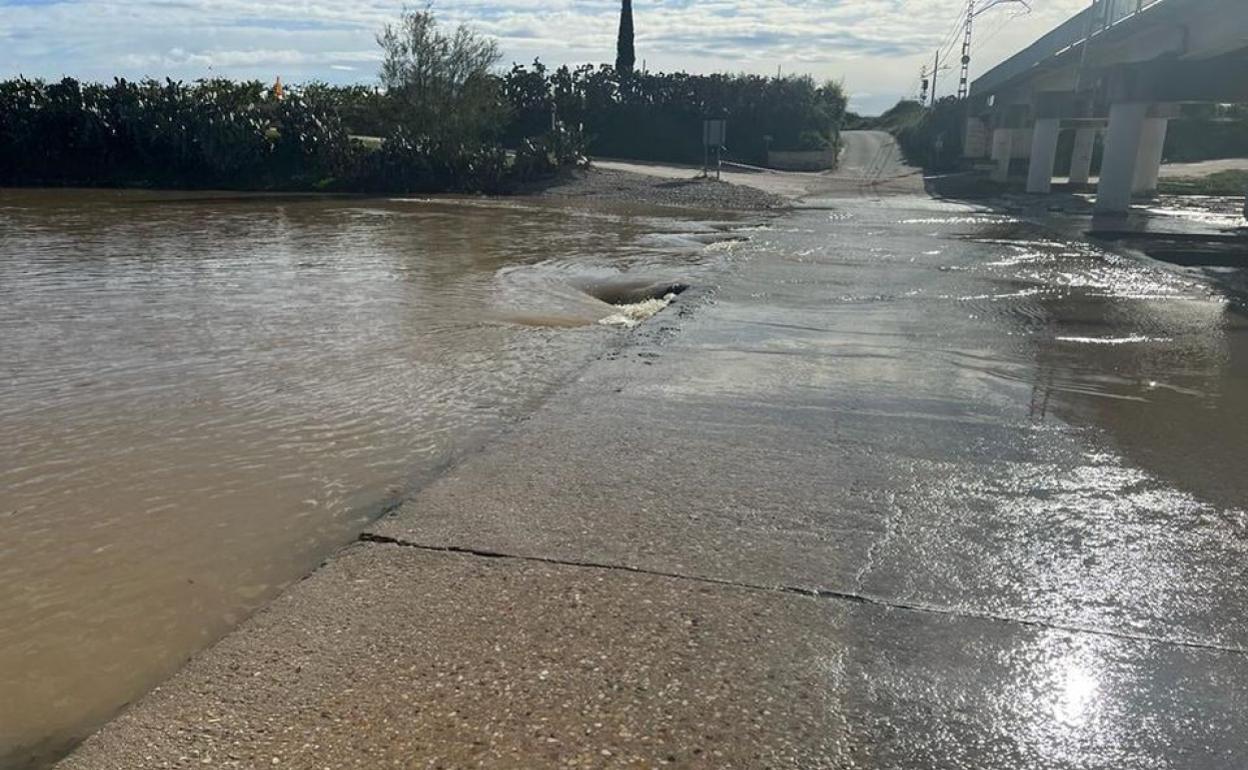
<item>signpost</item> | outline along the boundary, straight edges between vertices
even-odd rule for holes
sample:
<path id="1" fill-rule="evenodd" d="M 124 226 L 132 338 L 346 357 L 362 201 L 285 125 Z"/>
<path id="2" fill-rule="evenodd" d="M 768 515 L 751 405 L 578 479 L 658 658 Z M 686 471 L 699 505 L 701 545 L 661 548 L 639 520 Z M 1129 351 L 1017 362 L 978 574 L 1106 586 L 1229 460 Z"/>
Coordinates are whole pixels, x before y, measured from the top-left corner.
<path id="1" fill-rule="evenodd" d="M 720 179 L 722 164 L 722 150 L 726 143 L 726 120 L 720 119 L 704 119 L 703 132 L 704 156 L 704 176 L 709 176 L 709 161 L 711 147 L 715 150 L 717 174 L 715 178 Z"/>

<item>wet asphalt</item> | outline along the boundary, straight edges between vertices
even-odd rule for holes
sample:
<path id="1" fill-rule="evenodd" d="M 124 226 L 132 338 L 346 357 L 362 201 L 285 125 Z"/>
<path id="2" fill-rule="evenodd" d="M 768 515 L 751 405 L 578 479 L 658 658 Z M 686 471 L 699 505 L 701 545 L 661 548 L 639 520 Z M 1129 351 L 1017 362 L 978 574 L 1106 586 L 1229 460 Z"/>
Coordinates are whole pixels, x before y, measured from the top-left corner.
<path id="1" fill-rule="evenodd" d="M 66 768 L 237 767 L 1237 768 L 1248 764 L 1248 529 L 1242 461 L 1233 453 L 1242 425 L 1247 324 L 1232 302 L 1188 274 L 1106 252 L 1001 214 L 915 195 L 809 200 L 738 245 L 724 273 L 633 332 L 629 344 L 597 361 L 507 436 L 461 463 L 92 739 L 61 765 Z"/>

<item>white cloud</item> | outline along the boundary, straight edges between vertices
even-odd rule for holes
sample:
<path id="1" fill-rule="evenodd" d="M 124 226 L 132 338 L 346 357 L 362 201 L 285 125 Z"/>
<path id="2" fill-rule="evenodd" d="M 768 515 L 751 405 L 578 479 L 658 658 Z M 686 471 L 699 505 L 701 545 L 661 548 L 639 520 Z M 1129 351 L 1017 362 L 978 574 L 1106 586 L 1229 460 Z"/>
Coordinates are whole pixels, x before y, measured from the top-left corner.
<path id="1" fill-rule="evenodd" d="M 167 76 L 188 78 L 217 75 L 293 80 L 312 77 L 343 81 L 369 79 L 377 61 L 374 32 L 399 11 L 401 3 L 388 0 L 279 0 L 263 3 L 240 0 L 0 0 L 0 77 L 18 74 L 91 78 Z M 818 77 L 844 80 L 859 109 L 875 111 L 916 90 L 919 69 L 950 36 L 964 0 L 634 0 L 638 56 L 652 69 L 807 72 Z M 618 0 L 440 0 L 434 7 L 446 21 L 465 22 L 500 39 L 508 61 L 527 62 L 538 56 L 551 65 L 613 60 Z M 1008 8 L 993 9 L 978 20 L 982 46 L 975 52 L 974 67 L 980 72 L 1082 8 L 1087 0 L 1035 0 L 1035 13 L 1012 21 Z M 955 72 L 941 75 L 950 87 L 957 81 Z"/>

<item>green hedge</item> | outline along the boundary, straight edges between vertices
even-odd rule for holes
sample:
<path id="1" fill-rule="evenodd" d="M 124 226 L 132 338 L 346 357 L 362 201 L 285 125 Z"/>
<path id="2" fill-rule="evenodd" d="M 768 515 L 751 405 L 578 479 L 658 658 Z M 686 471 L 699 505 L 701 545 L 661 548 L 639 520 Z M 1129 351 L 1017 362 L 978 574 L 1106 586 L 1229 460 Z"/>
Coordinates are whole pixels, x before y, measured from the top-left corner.
<path id="1" fill-rule="evenodd" d="M 204 79 L 193 83 L 115 80 L 111 85 L 81 83 L 70 78 L 51 84 L 39 80 L 17 79 L 0 82 L 0 184 L 357 191 L 495 191 L 581 159 L 583 144 L 579 134 L 561 129 L 526 138 L 512 158 L 496 143 L 483 140 L 454 141 L 407 134 L 387 120 L 385 100 L 369 89 L 317 86 L 290 90 L 279 100 L 262 83 Z M 361 130 L 385 133 L 386 140 L 371 148 L 351 136 Z"/>
<path id="2" fill-rule="evenodd" d="M 817 84 L 809 77 L 770 78 L 751 75 L 707 75 L 640 73 L 622 76 L 609 66 L 562 67 L 552 72 L 538 61 L 531 66 L 516 66 L 503 77 L 503 91 L 511 109 L 511 120 L 504 134 L 509 141 L 550 123 L 552 113 L 565 123 L 583 128 L 591 151 L 597 155 L 665 161 L 698 163 L 703 159 L 702 121 L 709 116 L 728 120 L 727 156 L 746 162 L 764 163 L 768 148 L 780 150 L 824 148 L 836 145 L 847 102 L 842 88 L 836 83 Z"/>
<path id="3" fill-rule="evenodd" d="M 1183 118 L 1170 121 L 1165 150 L 1165 157 L 1168 162 L 1197 162 L 1207 160 L 1237 157 L 1248 157 L 1248 119 L 1228 120 L 1210 120 L 1195 118 Z"/>
<path id="4" fill-rule="evenodd" d="M 588 151 L 605 156 L 696 163 L 703 159 L 702 122 L 708 116 L 728 119 L 727 157 L 751 163 L 765 163 L 767 151 L 835 148 L 846 102 L 839 84 L 816 85 L 809 77 L 767 78 L 749 75 L 637 74 L 621 77 L 610 66 L 549 70 L 537 63 L 498 76 L 501 125 L 485 126 L 471 138 L 412 134 L 403 127 L 395 101 L 371 87 L 316 84 L 289 88 L 280 100 L 262 82 L 117 80 L 110 84 L 16 79 L 0 82 L 0 185 L 84 185 L 251 189 L 380 191 L 495 190 L 581 160 Z M 360 135 L 385 139 L 366 143 L 353 138 Z"/>

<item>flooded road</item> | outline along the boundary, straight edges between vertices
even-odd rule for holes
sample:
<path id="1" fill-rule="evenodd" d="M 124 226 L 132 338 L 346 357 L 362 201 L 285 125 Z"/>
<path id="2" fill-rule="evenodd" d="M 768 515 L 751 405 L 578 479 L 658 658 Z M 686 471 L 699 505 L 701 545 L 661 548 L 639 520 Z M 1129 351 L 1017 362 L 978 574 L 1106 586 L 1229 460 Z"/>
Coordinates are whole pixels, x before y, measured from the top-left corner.
<path id="1" fill-rule="evenodd" d="M 1240 446 L 1248 412 L 1248 326 L 1234 276 L 1133 258 L 1022 217 L 911 195 L 870 198 L 864 196 L 819 201 L 756 229 L 671 217 L 562 211 L 529 204 L 290 202 L 143 205 L 161 227 L 121 226 L 115 199 L 95 218 L 66 203 L 51 220 L 26 205 L 4 208 L 6 254 L 0 311 L 6 365 L 0 424 L 18 442 L 4 449 L 1 674 L 22 700 L 1 702 L 0 724 L 24 727 L 11 746 L 133 696 L 362 527 L 369 539 L 335 558 L 88 743 L 69 768 L 213 762 L 284 767 L 600 763 L 718 767 L 1218 768 L 1243 766 L 1248 747 L 1242 716 L 1248 683 L 1248 485 Z M 646 304 L 611 280 L 623 273 L 658 286 L 714 285 L 713 301 L 657 318 L 628 337 L 598 322 L 633 319 L 595 296 Z M 370 523 L 389 495 L 419 488 L 410 501 Z"/>
<path id="2" fill-rule="evenodd" d="M 198 667 L 99 745 L 105 748 L 186 723 L 206 704 L 226 712 L 231 738 L 262 713 L 295 730 L 294 707 L 319 702 L 313 686 L 299 686 L 269 707 L 223 666 L 236 655 L 284 649 L 318 608 L 356 595 L 346 576 L 398 581 L 351 621 L 368 624 L 426 581 L 474 580 L 480 607 L 463 625 L 503 633 L 486 608 L 555 640 L 558 658 L 463 636 L 387 663 L 360 634 L 351 647 L 363 662 L 355 670 L 377 686 L 350 696 L 351 714 L 392 714 L 399 693 L 420 692 L 439 706 L 368 731 L 377 763 L 415 758 L 464 766 L 475 759 L 463 736 L 478 739 L 488 755 L 572 762 L 585 745 L 578 714 L 601 714 L 603 746 L 637 764 L 793 768 L 1177 768 L 1211 770 L 1246 765 L 1245 694 L 1248 690 L 1248 481 L 1241 449 L 1248 395 L 1248 324 L 1237 303 L 1200 273 L 1122 255 L 1052 229 L 978 207 L 914 197 L 817 200 L 742 246 L 710 305 L 680 323 L 679 333 L 644 340 L 617 360 L 598 362 L 561 399 L 575 410 L 542 409 L 525 426 L 368 529 L 375 541 L 271 614 L 220 658 Z M 505 689 L 483 710 L 470 687 L 445 698 L 406 666 L 452 673 L 460 664 L 550 674 L 547 687 Z M 556 623 L 487 594 L 553 585 L 574 596 Z M 188 736 L 162 741 L 162 756 L 213 749 L 224 741 L 192 727 Z M 362 758 L 358 736 L 328 726 L 317 735 L 346 762 Z M 245 747 L 313 765 L 294 743 L 244 740 Z M 539 712 L 552 749 L 503 714 Z M 511 555 L 513 560 L 455 562 L 430 550 Z M 327 650 L 310 655 L 319 687 L 332 689 L 341 672 L 316 663 Z M 408 754 L 384 739 L 402 733 L 434 736 Z M 445 712 L 473 714 L 468 728 L 439 717 Z M 230 683 L 203 697 L 198 688 L 223 675 Z"/>
<path id="3" fill-rule="evenodd" d="M 532 410 L 552 389 L 621 336 L 599 321 L 629 325 L 635 318 L 587 293 L 621 280 L 689 282 L 715 271 L 735 243 L 731 225 L 649 210 L 576 211 L 523 202 L 223 199 L 145 193 L 0 191 L 0 548 L 0 768 L 51 755 L 164 677 L 347 540 L 381 511 Z"/>

